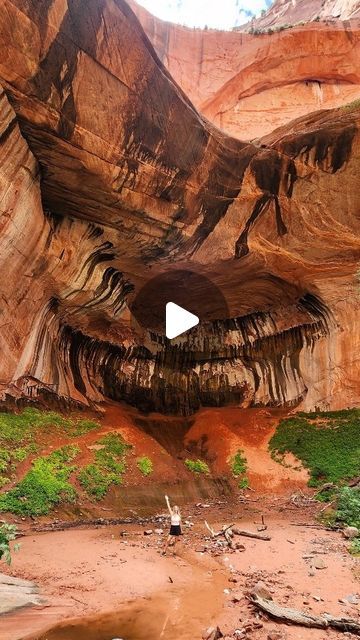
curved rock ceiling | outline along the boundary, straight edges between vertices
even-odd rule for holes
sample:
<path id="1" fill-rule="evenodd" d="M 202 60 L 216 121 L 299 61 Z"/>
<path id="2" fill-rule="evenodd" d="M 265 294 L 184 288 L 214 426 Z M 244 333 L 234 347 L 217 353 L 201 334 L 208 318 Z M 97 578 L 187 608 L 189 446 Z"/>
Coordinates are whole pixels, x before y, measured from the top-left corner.
<path id="1" fill-rule="evenodd" d="M 90 403 L 109 398 L 126 401 L 145 411 L 188 414 L 200 407 L 228 404 L 338 408 L 359 403 L 360 330 L 357 314 L 359 303 L 357 271 L 360 252 L 359 223 L 360 109 L 356 106 L 319 111 L 301 117 L 252 143 L 228 135 L 202 117 L 159 59 L 132 10 L 124 0 L 89 0 L 84 14 L 82 0 L 5 0 L 0 27 L 0 40 L 4 54 L 0 60 L 1 253 L 0 387 L 3 400 L 44 396 L 55 401 Z M 130 318 L 129 307 L 140 288 L 151 278 L 170 269 L 190 269 L 209 278 L 224 293 L 229 313 L 200 324 L 188 337 L 169 342 L 160 335 L 139 331 Z M 358 48 L 358 32 L 341 26 L 329 31 L 329 37 L 338 32 Z M 245 36 L 253 44 L 254 65 L 258 60 L 258 36 Z M 212 303 L 199 290 L 199 299 L 205 311 Z M 270 68 L 273 49 L 269 35 L 266 58 Z M 290 33 L 274 34 L 277 44 Z M 334 74 L 338 59 L 327 63 Z"/>
<path id="2" fill-rule="evenodd" d="M 161 21 L 131 0 L 131 5 L 157 52 L 160 59 L 200 112 L 216 125 L 228 133 L 243 140 L 253 140 L 298 117 L 320 109 L 338 107 L 360 97 L 360 2 L 356 0 L 325 0 L 276 1 L 265 16 L 239 29 L 228 32 L 187 28 Z M 333 15 L 352 19 L 342 21 L 333 19 Z M 314 19 L 321 16 L 321 23 Z M 257 36 L 250 34 L 255 30 Z"/>

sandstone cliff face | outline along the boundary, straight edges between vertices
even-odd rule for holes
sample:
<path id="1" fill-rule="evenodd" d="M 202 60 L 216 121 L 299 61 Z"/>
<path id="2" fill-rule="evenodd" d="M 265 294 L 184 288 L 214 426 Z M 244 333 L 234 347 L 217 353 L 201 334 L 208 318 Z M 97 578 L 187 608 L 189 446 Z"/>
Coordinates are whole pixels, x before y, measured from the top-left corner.
<path id="1" fill-rule="evenodd" d="M 333 19 L 348 20 L 360 16 L 360 4 L 359 0 L 275 0 L 264 16 L 256 20 L 256 24 L 267 27 L 282 24 L 293 24 L 300 21 L 312 21 L 321 19 Z"/>
<path id="2" fill-rule="evenodd" d="M 318 14 L 315 2 L 276 2 L 264 17 L 244 27 L 244 31 L 222 32 L 190 29 L 160 21 L 131 0 L 131 4 L 163 63 L 200 112 L 216 125 L 231 135 L 247 141 L 257 138 L 298 117 L 323 108 L 334 108 L 360 98 L 360 79 L 358 62 L 360 58 L 360 19 L 344 22 L 311 22 Z M 305 24 L 268 34 L 266 29 L 305 21 Z M 324 3 L 322 17 L 328 16 L 333 3 Z M 347 16 L 343 0 L 341 16 Z M 252 29 L 260 30 L 256 36 L 248 32 Z M 350 15 L 356 17 L 360 12 L 352 11 Z"/>
<path id="3" fill-rule="evenodd" d="M 159 60 L 130 7 L 122 0 L 89 0 L 85 15 L 80 0 L 45 2 L 6 0 L 0 38 L 5 55 L 0 61 L 1 103 L 1 234 L 1 345 L 0 379 L 3 399 L 38 395 L 87 403 L 109 398 L 128 401 L 142 409 L 187 414 L 204 405 L 270 405 L 333 408 L 355 405 L 359 400 L 360 330 L 356 315 L 359 301 L 356 274 L 360 252 L 359 227 L 359 108 L 325 110 L 301 118 L 253 144 L 229 137 L 202 118 Z M 230 313 L 225 317 L 212 317 L 186 337 L 171 343 L 158 334 L 141 334 L 130 320 L 129 307 L 137 291 L 152 276 L 172 268 L 191 269 L 209 277 L 223 292 Z M 204 312 L 212 302 L 203 297 Z"/>

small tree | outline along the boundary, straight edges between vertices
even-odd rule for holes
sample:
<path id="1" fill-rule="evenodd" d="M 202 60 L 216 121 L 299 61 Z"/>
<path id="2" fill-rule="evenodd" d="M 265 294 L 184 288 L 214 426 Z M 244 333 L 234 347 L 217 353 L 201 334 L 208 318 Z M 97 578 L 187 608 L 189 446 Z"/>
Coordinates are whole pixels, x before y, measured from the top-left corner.
<path id="1" fill-rule="evenodd" d="M 11 553 L 10 542 L 16 539 L 17 529 L 15 525 L 11 525 L 3 522 L 0 526 L 0 560 L 5 561 L 9 566 L 11 563 Z M 14 546 L 14 551 L 18 551 L 20 545 L 16 544 Z"/>

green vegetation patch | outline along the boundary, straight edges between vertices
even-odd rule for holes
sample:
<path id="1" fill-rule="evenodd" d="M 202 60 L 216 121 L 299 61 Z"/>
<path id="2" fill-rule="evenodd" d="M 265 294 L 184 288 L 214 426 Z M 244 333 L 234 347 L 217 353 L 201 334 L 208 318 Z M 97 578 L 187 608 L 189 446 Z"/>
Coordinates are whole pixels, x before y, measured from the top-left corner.
<path id="1" fill-rule="evenodd" d="M 0 496 L 0 511 L 10 512 L 22 516 L 36 516 L 48 514 L 53 507 L 59 503 L 75 501 L 76 493 L 74 488 L 69 482 L 69 477 L 76 467 L 70 465 L 80 450 L 76 445 L 67 445 L 44 457 L 35 459 L 30 470 L 18 484 L 12 489 Z"/>
<path id="2" fill-rule="evenodd" d="M 248 489 L 250 485 L 249 486 L 249 481 L 247 477 L 245 476 L 239 480 L 239 485 L 238 485 L 240 489 Z"/>
<path id="3" fill-rule="evenodd" d="M 349 526 L 357 527 L 360 531 L 360 488 L 343 487 L 340 491 L 336 516 L 338 521 L 342 522 Z"/>
<path id="4" fill-rule="evenodd" d="M 340 491 L 338 497 L 337 512 L 336 510 L 335 518 L 336 522 L 340 522 L 348 526 L 357 527 L 360 531 L 360 488 L 356 487 L 343 487 Z M 352 555 L 360 555 L 360 536 L 359 536 L 352 540 L 349 550 Z"/>
<path id="5" fill-rule="evenodd" d="M 237 477 L 241 475 L 246 472 L 247 468 L 247 461 L 241 450 L 238 450 L 234 457 L 232 458 L 231 463 L 231 469 L 234 476 Z"/>
<path id="6" fill-rule="evenodd" d="M 355 100 L 341 107 L 340 108 L 345 111 L 349 111 L 354 110 L 360 108 L 360 97 L 359 99 L 355 99 Z"/>
<path id="7" fill-rule="evenodd" d="M 137 466 L 143 475 L 147 476 L 151 474 L 153 471 L 153 464 L 150 458 L 146 456 L 143 456 L 137 459 Z"/>
<path id="8" fill-rule="evenodd" d="M 100 448 L 96 450 L 94 455 L 95 461 L 82 469 L 78 475 L 78 479 L 82 487 L 90 497 L 99 500 L 103 498 L 112 484 L 116 485 L 120 485 L 126 469 L 126 464 L 125 459 L 127 452 L 133 447 L 127 444 L 120 434 L 116 433 L 109 433 L 102 438 L 96 443 Z"/>
<path id="9" fill-rule="evenodd" d="M 353 409 L 334 412 L 324 412 L 300 413 L 295 416 L 281 421 L 276 432 L 270 441 L 269 446 L 273 458 L 280 463 L 284 461 L 284 456 L 289 452 L 296 456 L 310 472 L 309 486 L 315 487 L 327 482 L 339 484 L 360 474 L 360 409 Z"/>
<path id="10" fill-rule="evenodd" d="M 71 437 L 78 437 L 91 430 L 99 427 L 98 423 L 94 421 L 80 418 L 76 416 L 65 417 L 54 411 L 42 411 L 36 408 L 28 407 L 21 413 L 15 414 L 0 412 L 0 446 L 6 446 L 20 444 L 26 444 L 32 441 L 35 435 L 39 430 L 53 428 L 54 432 L 60 432 Z"/>
<path id="11" fill-rule="evenodd" d="M 53 411 L 42 411 L 29 407 L 18 414 L 0 412 L 0 488 L 4 487 L 10 480 L 18 465 L 37 453 L 40 447 L 37 441 L 42 434 L 52 433 L 71 438 L 79 437 L 100 426 L 97 422 L 75 416 L 65 417 Z"/>
<path id="12" fill-rule="evenodd" d="M 186 459 L 185 461 L 185 465 L 191 472 L 199 474 L 209 474 L 210 472 L 209 466 L 203 461 L 199 459 L 195 460 Z"/>
<path id="13" fill-rule="evenodd" d="M 232 473 L 235 478 L 239 478 L 239 485 L 238 485 L 240 489 L 247 489 L 249 486 L 249 481 L 245 474 L 247 470 L 247 461 L 243 451 L 239 449 L 231 460 L 231 469 Z"/>
<path id="14" fill-rule="evenodd" d="M 11 563 L 11 553 L 10 542 L 16 539 L 17 528 L 16 525 L 13 525 L 5 523 L 0 523 L 0 560 L 5 561 L 9 566 Z M 19 545 L 17 543 L 14 547 L 14 551 L 17 551 L 19 549 Z"/>

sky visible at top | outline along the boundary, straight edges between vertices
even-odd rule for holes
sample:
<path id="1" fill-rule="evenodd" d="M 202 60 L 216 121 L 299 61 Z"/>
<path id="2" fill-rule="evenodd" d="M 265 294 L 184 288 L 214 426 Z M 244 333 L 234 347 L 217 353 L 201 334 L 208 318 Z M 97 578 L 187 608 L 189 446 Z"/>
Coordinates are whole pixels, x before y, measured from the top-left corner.
<path id="1" fill-rule="evenodd" d="M 252 16 L 260 14 L 261 10 L 266 9 L 272 2 L 272 0 L 136 0 L 140 4 L 154 15 L 164 20 L 192 27 L 197 27 L 204 28 L 206 24 L 209 28 L 228 29 L 248 22 Z"/>

